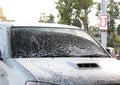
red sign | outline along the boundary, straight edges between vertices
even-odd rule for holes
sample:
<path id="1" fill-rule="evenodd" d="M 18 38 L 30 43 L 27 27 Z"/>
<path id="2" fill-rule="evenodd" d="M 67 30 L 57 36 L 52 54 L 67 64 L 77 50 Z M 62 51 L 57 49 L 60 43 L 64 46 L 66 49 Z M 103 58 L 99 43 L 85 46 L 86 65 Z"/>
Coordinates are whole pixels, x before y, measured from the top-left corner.
<path id="1" fill-rule="evenodd" d="M 100 30 L 107 30 L 107 15 L 101 15 L 100 18 Z"/>

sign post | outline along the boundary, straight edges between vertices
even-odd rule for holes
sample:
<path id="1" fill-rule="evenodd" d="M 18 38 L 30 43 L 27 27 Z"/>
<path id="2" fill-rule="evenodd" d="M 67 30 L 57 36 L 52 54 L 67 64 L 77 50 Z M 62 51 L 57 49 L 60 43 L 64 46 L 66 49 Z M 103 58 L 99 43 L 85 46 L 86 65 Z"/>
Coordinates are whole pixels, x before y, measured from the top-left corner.
<path id="1" fill-rule="evenodd" d="M 106 3 L 107 5 L 106 0 L 102 0 L 102 15 L 100 17 L 100 24 L 101 38 L 101 44 L 105 49 L 107 46 L 107 7 Z"/>

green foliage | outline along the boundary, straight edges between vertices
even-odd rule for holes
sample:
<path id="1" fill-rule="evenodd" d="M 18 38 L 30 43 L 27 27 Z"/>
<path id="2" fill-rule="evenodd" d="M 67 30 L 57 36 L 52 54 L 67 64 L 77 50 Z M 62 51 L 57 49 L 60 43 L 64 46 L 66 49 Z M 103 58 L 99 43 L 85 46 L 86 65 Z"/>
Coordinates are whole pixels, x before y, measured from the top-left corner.
<path id="1" fill-rule="evenodd" d="M 100 16 L 98 15 L 101 14 L 101 3 L 97 3 L 96 1 L 96 5 L 98 6 L 96 6 L 98 11 L 96 12 L 96 16 Z"/>
<path id="2" fill-rule="evenodd" d="M 60 19 L 59 23 L 66 24 L 71 24 L 72 10 L 72 0 L 58 0 L 57 4 L 56 2 L 57 6 L 56 8 L 58 9 L 59 13 Z"/>
<path id="3" fill-rule="evenodd" d="M 89 13 L 90 11 L 90 9 L 93 4 L 93 0 L 74 0 L 74 6 L 73 4 L 74 11 L 74 15 L 77 17 L 83 17 L 84 16 L 83 11 L 88 10 L 87 12 Z"/>
<path id="4" fill-rule="evenodd" d="M 93 0 L 58 0 L 57 4 L 56 2 L 57 6 L 56 8 L 58 9 L 60 19 L 59 23 L 66 24 L 73 24 L 71 23 L 75 21 L 73 20 L 81 20 L 80 23 L 82 21 L 84 23 L 88 23 L 87 16 L 84 15 L 87 15 L 90 11 L 90 9 L 93 4 Z"/>
<path id="5" fill-rule="evenodd" d="M 96 38 L 100 37 L 99 34 L 99 28 L 96 26 L 90 26 L 89 29 L 90 34 Z"/>
<path id="6" fill-rule="evenodd" d="M 82 28 L 80 27 L 82 27 L 81 23 L 79 19 L 74 19 L 72 25 L 75 26 Z"/>
<path id="7" fill-rule="evenodd" d="M 55 21 L 54 22 L 54 17 L 51 13 L 48 17 L 48 21 L 46 22 L 50 23 L 54 23 Z"/>
<path id="8" fill-rule="evenodd" d="M 117 53 L 119 50 L 119 57 L 118 57 L 120 61 L 120 36 L 117 35 L 114 40 L 115 40 L 115 52 Z"/>
<path id="9" fill-rule="evenodd" d="M 120 3 L 119 5 L 120 2 L 113 2 L 109 4 L 108 4 L 107 8 L 108 6 L 107 12 L 111 17 L 112 15 L 112 18 L 116 19 L 120 19 Z"/>
<path id="10" fill-rule="evenodd" d="M 54 17 L 51 13 L 49 16 L 44 13 L 41 13 L 39 18 L 38 22 L 43 22 L 47 23 L 45 22 L 50 23 L 54 23 Z"/>
<path id="11" fill-rule="evenodd" d="M 115 40 L 118 44 L 119 42 L 119 47 L 120 45 L 120 36 L 116 36 Z"/>
<path id="12" fill-rule="evenodd" d="M 111 2 L 113 3 L 108 3 L 107 8 L 107 12 L 109 16 L 113 16 L 111 17 L 115 19 L 120 19 L 120 2 Z M 96 16 L 99 16 L 101 13 L 101 3 L 96 3 L 96 4 L 97 9 Z"/>

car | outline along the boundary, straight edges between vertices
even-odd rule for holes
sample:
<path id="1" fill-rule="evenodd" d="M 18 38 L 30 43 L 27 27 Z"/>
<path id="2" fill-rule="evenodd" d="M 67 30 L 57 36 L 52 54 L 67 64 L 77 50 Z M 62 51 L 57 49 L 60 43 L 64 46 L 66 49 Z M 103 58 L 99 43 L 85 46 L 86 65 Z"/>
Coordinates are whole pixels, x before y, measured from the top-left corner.
<path id="1" fill-rule="evenodd" d="M 81 28 L 73 26 L 67 25 L 58 24 L 42 23 L 15 23 L 17 22 L 11 23 L 13 22 L 9 23 L 5 22 L 7 23 L 0 23 L 0 84 L 3 85 L 120 85 L 120 61 L 112 57 L 93 37 L 83 30 Z"/>

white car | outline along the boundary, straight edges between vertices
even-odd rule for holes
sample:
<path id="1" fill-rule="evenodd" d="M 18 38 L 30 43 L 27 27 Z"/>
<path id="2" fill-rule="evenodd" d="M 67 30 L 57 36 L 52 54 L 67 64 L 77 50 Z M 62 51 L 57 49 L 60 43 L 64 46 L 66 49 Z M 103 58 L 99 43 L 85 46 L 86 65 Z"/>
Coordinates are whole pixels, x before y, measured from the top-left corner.
<path id="1" fill-rule="evenodd" d="M 45 24 L 41 23 L 35 24 L 18 24 L 0 23 L 0 85 L 120 85 L 120 61 L 116 59 L 111 57 L 107 51 L 88 34 L 84 31 L 77 27 L 65 25 L 51 24 Z"/>

